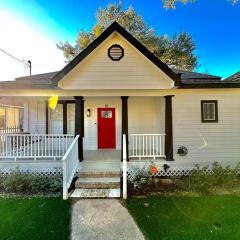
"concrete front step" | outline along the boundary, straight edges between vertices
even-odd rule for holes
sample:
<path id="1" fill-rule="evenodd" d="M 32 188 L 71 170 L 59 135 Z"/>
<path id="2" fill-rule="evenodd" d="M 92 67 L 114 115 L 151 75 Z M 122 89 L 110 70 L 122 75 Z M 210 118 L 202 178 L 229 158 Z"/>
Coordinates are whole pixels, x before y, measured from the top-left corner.
<path id="1" fill-rule="evenodd" d="M 120 198 L 120 188 L 116 189 L 75 189 L 73 193 L 72 193 L 70 197 L 73 198 Z"/>
<path id="2" fill-rule="evenodd" d="M 82 171 L 79 173 L 79 177 L 82 178 L 109 178 L 107 177 L 111 178 L 120 177 L 120 171 Z"/>
<path id="3" fill-rule="evenodd" d="M 120 188 L 120 179 L 119 177 L 115 178 L 82 178 L 80 177 L 75 183 L 75 188 L 82 189 L 113 189 Z"/>

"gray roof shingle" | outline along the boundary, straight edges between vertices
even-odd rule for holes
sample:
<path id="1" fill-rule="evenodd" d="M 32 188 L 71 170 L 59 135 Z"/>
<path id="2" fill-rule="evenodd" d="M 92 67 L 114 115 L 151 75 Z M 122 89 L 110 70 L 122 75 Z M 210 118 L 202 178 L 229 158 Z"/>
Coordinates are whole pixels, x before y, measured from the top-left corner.
<path id="1" fill-rule="evenodd" d="M 233 82 L 238 82 L 239 84 L 240 80 L 240 71 L 237 72 L 229 77 L 225 79 L 224 80 L 224 81 Z"/>

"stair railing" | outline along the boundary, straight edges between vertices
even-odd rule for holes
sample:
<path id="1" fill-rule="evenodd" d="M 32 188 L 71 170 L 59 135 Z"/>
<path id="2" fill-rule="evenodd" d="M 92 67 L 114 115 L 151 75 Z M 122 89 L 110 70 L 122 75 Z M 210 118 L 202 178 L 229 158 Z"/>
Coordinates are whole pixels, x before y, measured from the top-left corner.
<path id="1" fill-rule="evenodd" d="M 65 200 L 67 199 L 69 195 L 68 192 L 79 164 L 78 153 L 78 143 L 79 135 L 77 135 L 69 147 L 62 159 L 63 169 L 63 199 Z"/>
<path id="2" fill-rule="evenodd" d="M 123 199 L 127 199 L 127 147 L 126 134 L 123 134 L 123 140 L 122 138 L 123 144 L 123 163 L 122 167 L 123 171 Z"/>

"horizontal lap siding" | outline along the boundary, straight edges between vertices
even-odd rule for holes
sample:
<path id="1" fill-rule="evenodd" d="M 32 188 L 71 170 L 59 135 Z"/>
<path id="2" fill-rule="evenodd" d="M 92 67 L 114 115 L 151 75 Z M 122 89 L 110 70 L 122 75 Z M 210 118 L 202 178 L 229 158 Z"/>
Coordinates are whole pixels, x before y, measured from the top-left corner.
<path id="1" fill-rule="evenodd" d="M 34 133 L 45 134 L 46 132 L 46 118 L 45 101 L 41 101 L 37 102 L 38 101 L 32 101 L 32 102 L 28 104 L 28 117 L 26 117 L 26 121 L 28 121 L 29 126 L 28 130 L 30 133 Z M 27 112 L 24 113 L 27 114 Z M 25 124 L 26 126 L 26 123 Z"/>
<path id="2" fill-rule="evenodd" d="M 230 94 L 215 94 L 214 92 L 211 94 L 202 94 L 176 95 L 173 99 L 173 112 L 174 156 L 177 161 L 186 162 L 208 162 L 210 163 L 214 161 L 225 162 L 232 162 L 240 160 L 240 98 L 238 95 Z M 201 100 L 218 100 L 218 116 L 219 120 L 218 123 L 201 123 Z M 188 155 L 183 157 L 176 154 L 177 150 L 179 146 L 186 146 L 188 149 Z"/>
<path id="3" fill-rule="evenodd" d="M 151 97 L 147 98 L 143 97 L 130 97 L 129 100 L 129 133 L 143 134 L 154 133 L 163 133 L 165 132 L 164 123 L 164 102 L 165 104 L 164 98 L 160 97 Z"/>
<path id="4" fill-rule="evenodd" d="M 173 85 L 173 81 L 163 72 L 122 37 L 118 34 L 114 33 L 77 66 L 60 81 L 59 86 L 65 89 L 158 89 L 171 88 Z M 124 57 L 119 61 L 113 61 L 107 56 L 108 48 L 114 44 L 120 44 L 124 49 Z"/>

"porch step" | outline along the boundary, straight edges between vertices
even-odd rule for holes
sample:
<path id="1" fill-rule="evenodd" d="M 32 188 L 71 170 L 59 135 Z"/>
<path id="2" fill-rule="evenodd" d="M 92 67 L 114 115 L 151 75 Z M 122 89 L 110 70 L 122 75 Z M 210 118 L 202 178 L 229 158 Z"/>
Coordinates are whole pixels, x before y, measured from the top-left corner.
<path id="1" fill-rule="evenodd" d="M 84 178 L 80 177 L 76 182 L 75 184 L 75 188 L 82 189 L 115 189 L 120 188 L 120 177 L 111 178 L 109 177 L 102 178 L 104 177 L 88 178 Z"/>
<path id="2" fill-rule="evenodd" d="M 82 171 L 79 173 L 79 177 L 82 178 L 120 178 L 120 171 Z"/>
<path id="3" fill-rule="evenodd" d="M 120 189 L 75 189 L 73 193 L 72 193 L 70 197 L 73 198 L 120 198 Z"/>

